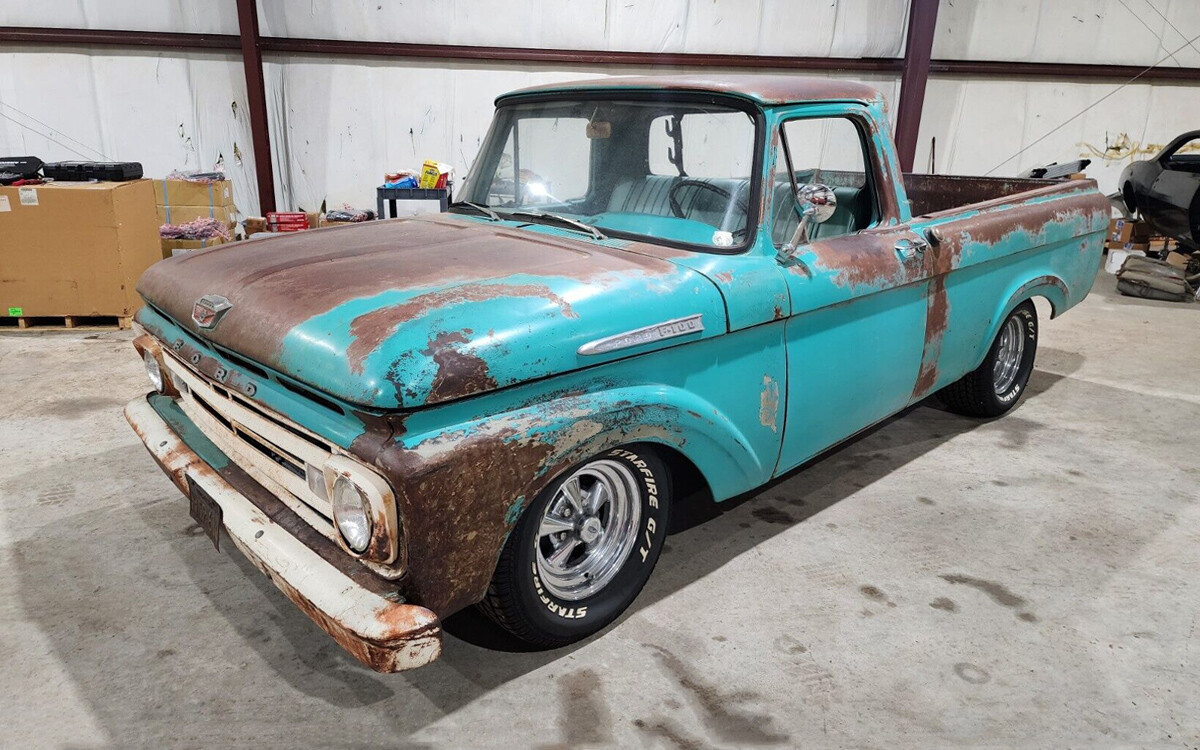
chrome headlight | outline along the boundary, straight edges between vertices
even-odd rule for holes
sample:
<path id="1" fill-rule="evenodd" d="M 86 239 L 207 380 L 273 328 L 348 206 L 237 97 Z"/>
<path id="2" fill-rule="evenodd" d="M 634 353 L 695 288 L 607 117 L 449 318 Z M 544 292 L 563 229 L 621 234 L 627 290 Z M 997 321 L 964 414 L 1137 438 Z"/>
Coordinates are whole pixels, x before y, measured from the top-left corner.
<path id="1" fill-rule="evenodd" d="M 329 501 L 338 543 L 350 555 L 383 564 L 393 564 L 401 558 L 401 541 L 403 533 L 398 513 L 396 497 L 390 484 L 378 473 L 368 466 L 346 455 L 334 455 L 326 461 L 323 467 L 326 495 Z"/>
<path id="2" fill-rule="evenodd" d="M 344 476 L 339 476 L 334 483 L 331 501 L 334 519 L 338 529 L 348 547 L 354 551 L 361 553 L 365 551 L 371 539 L 372 525 L 369 499 L 354 483 Z"/>
<path id="3" fill-rule="evenodd" d="M 158 362 L 157 358 L 149 348 L 146 348 L 143 353 L 143 360 L 147 376 L 154 387 L 159 393 L 163 393 L 165 389 L 164 374 Z"/>

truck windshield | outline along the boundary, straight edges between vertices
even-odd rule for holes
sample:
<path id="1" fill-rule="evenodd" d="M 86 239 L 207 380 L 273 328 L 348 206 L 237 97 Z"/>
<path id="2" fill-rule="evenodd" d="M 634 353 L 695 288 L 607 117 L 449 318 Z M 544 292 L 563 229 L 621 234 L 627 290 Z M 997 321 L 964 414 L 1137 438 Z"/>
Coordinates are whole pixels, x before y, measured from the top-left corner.
<path id="1" fill-rule="evenodd" d="M 557 100 L 503 105 L 457 198 L 491 209 L 505 219 L 551 225 L 566 231 L 584 232 L 580 224 L 617 236 L 679 244 L 703 250 L 728 251 L 746 245 L 750 228 L 750 202 L 757 180 L 754 174 L 756 119 L 746 111 L 709 102 L 703 104 L 665 97 L 653 101 Z M 464 205 L 458 210 L 479 215 L 479 209 Z"/>

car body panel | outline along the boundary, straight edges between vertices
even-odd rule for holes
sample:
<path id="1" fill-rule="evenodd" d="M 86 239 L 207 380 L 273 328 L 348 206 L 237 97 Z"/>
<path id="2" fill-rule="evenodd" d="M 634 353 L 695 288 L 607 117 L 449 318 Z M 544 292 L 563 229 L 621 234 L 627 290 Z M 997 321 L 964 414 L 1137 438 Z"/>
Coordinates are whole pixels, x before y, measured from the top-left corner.
<path id="1" fill-rule="evenodd" d="M 1200 155 L 1193 153 L 1200 142 L 1200 129 L 1179 134 L 1152 159 L 1132 163 L 1124 169 L 1119 180 L 1120 192 L 1130 213 L 1139 214 L 1159 232 L 1178 240 L 1186 247 L 1193 250 L 1200 249 Z"/>

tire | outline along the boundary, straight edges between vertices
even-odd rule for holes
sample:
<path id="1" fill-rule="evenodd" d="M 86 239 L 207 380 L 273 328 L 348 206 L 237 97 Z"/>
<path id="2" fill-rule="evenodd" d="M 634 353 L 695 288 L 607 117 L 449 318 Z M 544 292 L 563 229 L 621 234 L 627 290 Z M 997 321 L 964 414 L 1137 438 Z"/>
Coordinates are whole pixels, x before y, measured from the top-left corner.
<path id="1" fill-rule="evenodd" d="M 1030 299 L 1016 307 L 1005 319 L 982 364 L 975 370 L 943 389 L 939 394 L 941 399 L 951 411 L 968 416 L 983 417 L 998 417 L 1014 407 L 1025 390 L 1035 361 L 1038 333 L 1038 321 L 1035 307 Z M 1007 372 L 999 363 L 1002 358 L 1014 369 Z M 1013 346 L 1019 346 L 1020 350 L 1014 359 Z"/>
<path id="2" fill-rule="evenodd" d="M 538 648 L 557 648 L 580 640 L 610 625 L 635 599 L 653 571 L 667 536 L 672 482 L 664 463 L 647 444 L 632 444 L 603 452 L 573 467 L 545 489 L 524 512 L 507 539 L 487 594 L 477 607 L 503 629 L 525 643 Z M 581 515 L 570 503 L 574 487 L 585 511 Z M 600 507 L 594 514 L 586 512 L 589 500 L 600 497 Z M 572 546 L 560 560 L 553 555 L 573 540 Z M 543 535 L 543 525 L 562 530 Z M 591 489 L 603 485 L 602 492 Z"/>

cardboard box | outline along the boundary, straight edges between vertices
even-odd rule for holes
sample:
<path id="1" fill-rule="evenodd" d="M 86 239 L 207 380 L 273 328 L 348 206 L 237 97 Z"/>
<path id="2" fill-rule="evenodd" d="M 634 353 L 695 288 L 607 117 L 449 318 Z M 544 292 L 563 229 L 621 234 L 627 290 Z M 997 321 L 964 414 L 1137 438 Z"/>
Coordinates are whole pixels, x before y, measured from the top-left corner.
<path id="1" fill-rule="evenodd" d="M 1150 245 L 1146 242 L 1130 242 L 1120 243 L 1112 241 L 1105 242 L 1106 249 L 1110 250 L 1122 250 L 1131 252 L 1135 251 L 1144 254 L 1150 250 Z"/>
<path id="2" fill-rule="evenodd" d="M 1108 241 L 1121 246 L 1131 242 L 1138 244 L 1148 243 L 1151 233 L 1149 225 L 1144 222 L 1124 219 L 1112 219 L 1109 224 Z"/>
<path id="3" fill-rule="evenodd" d="M 246 217 L 243 221 L 243 225 L 246 237 L 259 233 L 267 232 L 267 221 L 265 217 L 257 216 L 255 217 Z"/>
<path id="4" fill-rule="evenodd" d="M 164 238 L 160 240 L 162 252 L 162 258 L 168 258 L 176 255 L 225 244 L 232 241 L 217 237 L 213 238 L 196 240 L 180 239 L 170 239 Z"/>
<path id="5" fill-rule="evenodd" d="M 1185 269 L 1187 266 L 1191 256 L 1181 253 L 1172 251 L 1168 253 L 1165 259 L 1168 264 L 1178 268 Z"/>
<path id="6" fill-rule="evenodd" d="M 15 317 L 130 316 L 142 305 L 134 287 L 143 270 L 162 258 L 152 181 L 146 179 L 124 182 L 66 183 L 24 187 L 0 187 L 0 313 Z"/>
<path id="7" fill-rule="evenodd" d="M 180 225 L 203 217 L 213 218 L 225 225 L 233 237 L 237 221 L 237 209 L 233 202 L 232 182 L 228 180 L 213 182 L 195 182 L 184 180 L 158 179 L 153 182 L 160 225 Z"/>
<path id="8" fill-rule="evenodd" d="M 165 206 L 178 206 L 233 207 L 233 197 L 232 182 L 228 180 L 217 182 L 195 182 L 184 180 L 156 179 L 154 183 L 156 205 Z"/>

